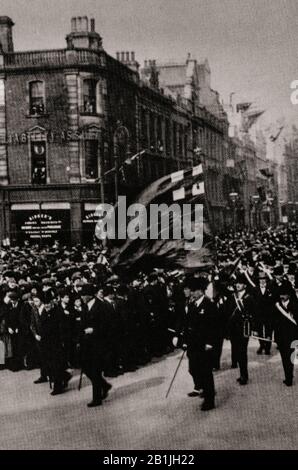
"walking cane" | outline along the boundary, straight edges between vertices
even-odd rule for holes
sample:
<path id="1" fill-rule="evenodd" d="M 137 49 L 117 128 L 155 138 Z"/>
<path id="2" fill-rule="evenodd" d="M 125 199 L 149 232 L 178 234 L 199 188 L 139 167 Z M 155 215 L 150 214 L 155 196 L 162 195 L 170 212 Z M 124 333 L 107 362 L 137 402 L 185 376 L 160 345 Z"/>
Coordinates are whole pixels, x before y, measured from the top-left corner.
<path id="1" fill-rule="evenodd" d="M 184 350 L 179 361 L 178 365 L 176 369 L 173 377 L 167 392 L 165 398 L 167 398 L 170 392 L 173 385 L 174 381 L 176 377 L 181 364 L 185 354 L 186 350 Z"/>
<path id="2" fill-rule="evenodd" d="M 80 391 L 82 386 L 83 371 L 81 368 L 79 383 L 78 386 L 78 391 Z"/>

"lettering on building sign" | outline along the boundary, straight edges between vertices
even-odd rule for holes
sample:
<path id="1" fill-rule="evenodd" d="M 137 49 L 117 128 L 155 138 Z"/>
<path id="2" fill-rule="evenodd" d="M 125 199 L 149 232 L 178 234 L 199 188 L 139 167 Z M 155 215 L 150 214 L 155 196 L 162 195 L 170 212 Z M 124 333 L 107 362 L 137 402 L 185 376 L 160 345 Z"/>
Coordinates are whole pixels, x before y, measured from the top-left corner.
<path id="1" fill-rule="evenodd" d="M 4 136 L 0 136 L 0 144 L 21 145 L 26 144 L 30 141 L 38 141 L 42 140 L 51 143 L 58 143 L 63 144 L 71 141 L 88 140 L 98 140 L 102 132 L 94 130 L 90 131 L 90 130 L 81 132 L 77 131 L 67 130 L 62 130 L 60 131 L 49 131 L 37 133 L 24 132 L 22 133 L 13 133 L 7 135 L 6 140 Z"/>
<path id="2" fill-rule="evenodd" d="M 22 243 L 26 240 L 33 242 L 37 240 L 53 241 L 57 239 L 61 241 L 67 242 L 69 238 L 70 222 L 70 210 L 47 210 L 46 212 L 42 212 L 23 210 L 25 211 L 20 210 L 16 211 L 13 211 L 13 223 L 16 229 L 16 240 L 18 243 Z"/>

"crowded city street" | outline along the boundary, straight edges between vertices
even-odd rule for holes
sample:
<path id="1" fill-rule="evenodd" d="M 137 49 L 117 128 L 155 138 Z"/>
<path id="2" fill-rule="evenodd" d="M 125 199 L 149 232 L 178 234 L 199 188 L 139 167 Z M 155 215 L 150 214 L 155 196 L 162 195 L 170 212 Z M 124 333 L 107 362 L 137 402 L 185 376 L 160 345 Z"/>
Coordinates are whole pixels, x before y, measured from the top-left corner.
<path id="1" fill-rule="evenodd" d="M 57 456 L 63 454 L 68 465 L 77 454 L 76 464 L 92 470 L 89 458 L 106 465 L 146 465 L 205 464 L 210 456 L 220 467 L 233 451 L 298 450 L 298 420 L 298 151 L 297 0 L 34 0 L 1 0 L 0 28 L 0 451 L 50 451 L 15 453 L 19 455 L 47 455 L 52 468 Z M 152 461 L 141 460 L 151 450 Z"/>

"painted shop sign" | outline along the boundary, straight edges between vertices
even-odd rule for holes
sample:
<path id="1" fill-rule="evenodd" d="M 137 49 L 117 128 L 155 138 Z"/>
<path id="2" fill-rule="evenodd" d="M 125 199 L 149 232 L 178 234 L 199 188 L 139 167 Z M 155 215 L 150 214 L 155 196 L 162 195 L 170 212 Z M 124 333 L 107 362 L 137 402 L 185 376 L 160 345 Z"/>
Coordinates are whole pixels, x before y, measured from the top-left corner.
<path id="1" fill-rule="evenodd" d="M 47 244 L 50 244 L 57 240 L 68 244 L 70 236 L 70 210 L 54 210 L 40 211 L 19 210 L 17 211 L 12 211 L 13 222 L 16 241 L 19 244 L 23 244 L 25 240 L 31 243 L 38 243 L 41 241 Z"/>
<path id="2" fill-rule="evenodd" d="M 5 140 L 3 136 L 0 137 L 0 144 L 21 145 L 26 144 L 30 141 L 38 141 L 43 140 L 49 143 L 66 143 L 71 141 L 88 140 L 98 140 L 101 134 L 101 130 L 85 130 L 81 132 L 80 131 L 64 130 L 63 129 L 59 131 L 32 132 L 14 133 L 9 134 Z"/>
<path id="3" fill-rule="evenodd" d="M 89 244 L 93 242 L 91 241 L 94 241 L 95 232 L 95 228 L 99 218 L 98 212 L 96 212 L 96 209 L 88 209 L 84 208 L 83 210 L 82 219 L 82 223 L 83 237 L 84 243 Z"/>

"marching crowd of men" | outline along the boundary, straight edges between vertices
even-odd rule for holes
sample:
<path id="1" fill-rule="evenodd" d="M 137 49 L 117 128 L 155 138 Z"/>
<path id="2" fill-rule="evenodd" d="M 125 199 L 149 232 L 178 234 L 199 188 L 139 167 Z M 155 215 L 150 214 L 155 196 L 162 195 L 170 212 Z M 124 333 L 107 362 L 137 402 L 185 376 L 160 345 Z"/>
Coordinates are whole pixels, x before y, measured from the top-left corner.
<path id="1" fill-rule="evenodd" d="M 292 386 L 294 370 L 294 341 L 298 340 L 298 230 L 293 226 L 257 232 L 245 231 L 215 237 L 216 264 L 197 272 L 157 269 L 149 272 L 127 273 L 116 275 L 109 266 L 109 256 L 107 251 L 95 245 L 90 249 L 80 246 L 67 249 L 56 244 L 52 248 L 24 247 L 2 248 L 0 258 L 0 367 L 13 371 L 40 368 L 40 377 L 35 380 L 35 384 L 50 382 L 53 396 L 64 392 L 72 376 L 70 370 L 79 367 L 92 383 L 93 395 L 89 407 L 99 406 L 108 395 L 111 385 L 106 379 L 135 369 L 156 357 L 169 353 L 177 346 L 187 350 L 189 369 L 195 388 L 188 396 L 205 398 L 200 409 L 207 410 L 214 408 L 215 390 L 213 372 L 221 368 L 221 357 L 224 339 L 229 339 L 231 344 L 231 368 L 240 368 L 239 385 L 247 385 L 249 378 L 248 345 L 251 334 L 259 338 L 258 354 L 271 354 L 272 340 L 276 342 L 281 356 L 286 386 Z"/>

